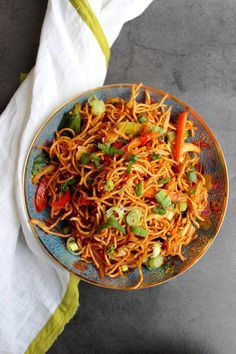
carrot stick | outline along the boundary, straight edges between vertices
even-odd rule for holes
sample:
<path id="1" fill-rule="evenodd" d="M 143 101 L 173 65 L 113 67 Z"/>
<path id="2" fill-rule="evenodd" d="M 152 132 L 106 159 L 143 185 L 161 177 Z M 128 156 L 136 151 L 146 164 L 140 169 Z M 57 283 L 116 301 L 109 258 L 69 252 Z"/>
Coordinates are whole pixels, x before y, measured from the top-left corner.
<path id="1" fill-rule="evenodd" d="M 178 117 L 177 126 L 176 142 L 175 147 L 174 156 L 176 161 L 179 162 L 181 157 L 182 157 L 182 149 L 184 141 L 184 134 L 187 118 L 187 112 L 181 112 Z"/>

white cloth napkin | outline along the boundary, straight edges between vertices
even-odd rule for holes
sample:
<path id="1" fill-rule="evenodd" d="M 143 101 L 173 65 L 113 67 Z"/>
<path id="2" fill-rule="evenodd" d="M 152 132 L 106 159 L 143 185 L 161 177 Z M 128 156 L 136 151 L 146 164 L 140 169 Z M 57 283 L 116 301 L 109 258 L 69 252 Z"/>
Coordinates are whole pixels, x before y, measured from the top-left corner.
<path id="1" fill-rule="evenodd" d="M 105 57 L 97 40 L 90 29 L 80 16 L 69 0 L 50 0 L 42 30 L 36 65 L 16 92 L 0 119 L 0 215 L 1 229 L 0 238 L 1 242 L 0 253 L 0 353 L 23 353 L 51 316 L 63 298 L 68 286 L 69 273 L 50 259 L 37 243 L 28 225 L 23 206 L 22 171 L 27 151 L 34 136 L 41 125 L 57 107 L 70 98 L 83 91 L 103 84 L 106 74 L 106 62 Z M 90 0 L 90 4 L 102 27 L 110 47 L 118 35 L 124 23 L 142 13 L 152 0 Z M 21 223 L 25 238 L 18 232 Z"/>

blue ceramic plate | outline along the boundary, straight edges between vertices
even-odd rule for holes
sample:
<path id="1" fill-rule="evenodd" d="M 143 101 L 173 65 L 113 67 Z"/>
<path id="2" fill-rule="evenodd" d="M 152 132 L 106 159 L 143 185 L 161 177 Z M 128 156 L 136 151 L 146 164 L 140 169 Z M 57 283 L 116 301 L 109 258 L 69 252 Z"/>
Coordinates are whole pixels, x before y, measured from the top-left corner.
<path id="1" fill-rule="evenodd" d="M 175 119 L 180 111 L 188 111 L 188 119 L 192 120 L 198 129 L 194 140 L 202 140 L 202 147 L 201 160 L 209 185 L 209 198 L 210 214 L 202 228 L 197 232 L 198 237 L 183 250 L 183 254 L 186 258 L 186 261 L 182 262 L 178 259 L 174 260 L 174 265 L 171 273 L 167 274 L 162 267 L 155 271 L 149 271 L 143 267 L 144 280 L 141 286 L 143 288 L 160 284 L 173 278 L 189 268 L 203 255 L 212 243 L 218 232 L 222 223 L 226 209 L 228 194 L 228 181 L 226 164 L 220 147 L 215 137 L 204 121 L 188 106 L 174 97 L 169 95 L 165 103 L 173 106 L 172 115 L 172 119 Z M 29 220 L 32 218 L 37 218 L 41 220 L 49 219 L 49 210 L 45 210 L 38 214 L 35 209 L 35 198 L 36 186 L 32 184 L 31 173 L 34 159 L 40 152 L 36 147 L 52 140 L 64 113 L 72 108 L 76 102 L 84 103 L 91 94 L 96 94 L 97 97 L 105 101 L 110 97 L 121 97 L 126 100 L 130 97 L 132 85 L 127 84 L 111 85 L 98 88 L 86 92 L 72 99 L 57 110 L 46 122 L 35 137 L 28 154 L 26 161 L 24 172 L 25 205 Z M 84 280 L 96 285 L 109 288 L 125 289 L 136 284 L 139 277 L 137 271 L 131 273 L 124 278 L 120 278 L 112 279 L 108 277 L 100 279 L 99 274 L 95 267 L 91 264 L 85 266 L 84 262 L 80 261 L 79 256 L 75 256 L 69 253 L 65 246 L 65 239 L 55 236 L 46 234 L 36 226 L 31 225 L 34 234 L 51 257 L 52 257 L 65 268 L 77 275 Z M 141 102 L 144 97 L 144 91 L 148 90 L 151 94 L 154 100 L 160 100 L 162 96 L 166 94 L 165 92 L 148 87 L 143 87 L 137 99 Z"/>

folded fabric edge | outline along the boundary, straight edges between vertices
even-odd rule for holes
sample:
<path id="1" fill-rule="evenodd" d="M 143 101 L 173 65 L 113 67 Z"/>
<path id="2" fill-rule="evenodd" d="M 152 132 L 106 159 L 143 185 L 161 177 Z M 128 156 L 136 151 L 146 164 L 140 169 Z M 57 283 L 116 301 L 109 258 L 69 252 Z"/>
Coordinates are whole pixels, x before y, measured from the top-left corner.
<path id="1" fill-rule="evenodd" d="M 33 340 L 28 348 L 24 354 L 41 354 L 46 353 L 53 344 L 57 338 L 62 332 L 66 324 L 72 319 L 76 312 L 79 306 L 79 295 L 78 284 L 80 280 L 76 275 L 70 274 L 68 285 L 66 292 L 62 301 L 53 314 L 41 330 Z"/>
<path id="2" fill-rule="evenodd" d="M 89 4 L 90 3 L 86 0 L 69 0 L 84 21 L 90 29 L 96 38 L 104 54 L 106 60 L 107 66 L 109 61 L 110 55 L 110 50 L 107 39 L 101 26 L 98 20 Z"/>

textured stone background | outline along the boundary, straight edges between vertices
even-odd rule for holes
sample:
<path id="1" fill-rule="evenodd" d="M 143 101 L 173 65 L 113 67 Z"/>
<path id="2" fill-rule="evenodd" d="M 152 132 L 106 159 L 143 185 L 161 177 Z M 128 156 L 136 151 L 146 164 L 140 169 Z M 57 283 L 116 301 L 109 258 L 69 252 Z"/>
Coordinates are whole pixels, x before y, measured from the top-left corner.
<path id="1" fill-rule="evenodd" d="M 235 118 L 236 104 L 236 2 L 229 0 L 155 0 L 151 5 L 140 17 L 125 25 L 113 47 L 106 83 L 131 82 L 141 82 L 170 92 L 189 104 L 198 112 L 213 130 L 223 149 L 228 165 L 230 180 L 230 197 L 227 215 L 218 237 L 209 251 L 193 268 L 180 277 L 169 283 L 158 287 L 134 292 L 123 292 L 101 289 L 85 283 L 80 283 L 80 309 L 76 315 L 50 350 L 49 354 L 69 354 L 73 353 L 88 354 L 176 354 L 234 354 L 236 350 L 236 303 L 235 299 L 236 283 L 236 259 L 235 255 L 236 205 L 236 122 Z M 18 86 L 18 75 L 20 71 L 29 71 L 34 64 L 39 40 L 40 30 L 48 1 L 22 0 L 9 1 L 0 0 L 0 77 L 1 81 L 0 94 L 0 109 L 3 109 Z"/>

